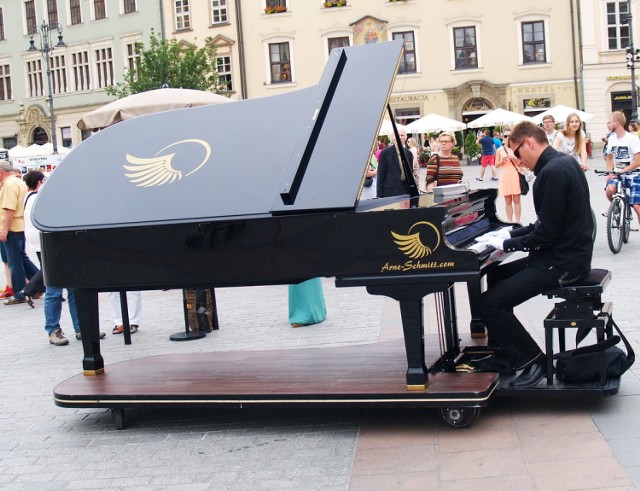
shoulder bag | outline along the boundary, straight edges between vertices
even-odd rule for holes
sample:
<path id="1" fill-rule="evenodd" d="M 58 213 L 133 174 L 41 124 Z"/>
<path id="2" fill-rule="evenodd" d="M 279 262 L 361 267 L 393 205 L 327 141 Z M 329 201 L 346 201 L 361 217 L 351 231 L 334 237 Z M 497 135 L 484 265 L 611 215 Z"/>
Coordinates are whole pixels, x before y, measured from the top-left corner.
<path id="1" fill-rule="evenodd" d="M 510 158 L 509 160 L 512 164 L 518 173 L 519 178 L 519 182 L 521 190 L 521 195 L 525 195 L 528 194 L 529 190 L 529 184 L 526 178 L 526 177 L 518 168 L 513 162 Z"/>

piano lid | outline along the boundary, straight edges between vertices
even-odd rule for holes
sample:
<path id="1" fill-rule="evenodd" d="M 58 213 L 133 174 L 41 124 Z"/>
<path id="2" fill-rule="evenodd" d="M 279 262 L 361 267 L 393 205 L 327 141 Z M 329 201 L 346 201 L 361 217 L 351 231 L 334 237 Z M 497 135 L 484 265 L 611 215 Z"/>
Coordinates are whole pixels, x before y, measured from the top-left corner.
<path id="1" fill-rule="evenodd" d="M 43 232 L 185 222 L 257 215 L 301 213 L 355 209 L 359 190 L 396 73 L 403 41 L 376 44 L 334 49 L 318 85 L 281 95 L 237 102 L 157 113 L 121 122 L 90 137 L 68 155 L 40 191 L 33 213 L 33 223 Z"/>

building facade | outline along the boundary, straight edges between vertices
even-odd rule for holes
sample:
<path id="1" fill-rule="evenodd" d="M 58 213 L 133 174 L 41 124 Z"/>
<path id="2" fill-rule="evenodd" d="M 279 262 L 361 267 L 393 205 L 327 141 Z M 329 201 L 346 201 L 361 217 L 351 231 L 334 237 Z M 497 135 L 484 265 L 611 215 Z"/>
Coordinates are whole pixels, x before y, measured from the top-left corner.
<path id="1" fill-rule="evenodd" d="M 106 87 L 122 81 L 125 70 L 134 64 L 134 43 L 148 38 L 152 28 L 162 34 L 163 24 L 161 2 L 154 0 L 0 0 L 0 144 L 7 149 L 17 144 L 27 146 L 33 143 L 44 143 L 52 140 L 49 91 L 53 97 L 56 138 L 59 146 L 71 147 L 81 142 L 86 136 L 77 127 L 78 120 L 87 112 L 114 99 L 105 93 Z M 50 89 L 47 74 L 47 60 L 50 73 Z M 48 27 L 50 38 L 42 37 Z"/>
<path id="2" fill-rule="evenodd" d="M 403 39 L 405 48 L 390 101 L 399 121 L 406 123 L 432 112 L 467 122 L 492 109 L 500 107 L 532 115 L 554 105 L 563 104 L 594 112 L 584 101 L 591 95 L 581 82 L 588 71 L 607 70 L 587 65 L 597 41 L 590 40 L 598 12 L 606 12 L 608 2 L 600 0 L 571 0 L 567 2 L 515 0 L 500 8 L 491 8 L 472 0 L 174 0 L 0 0 L 0 144 L 6 146 L 51 140 L 45 58 L 39 49 L 29 51 L 31 32 L 37 49 L 43 47 L 38 31 L 43 22 L 61 26 L 65 47 L 57 47 L 57 30 L 52 30 L 53 50 L 49 53 L 57 140 L 66 146 L 78 144 L 84 137 L 76 125 L 83 114 L 113 99 L 105 93 L 105 87 L 123 80 L 124 71 L 133 64 L 133 44 L 139 40 L 146 41 L 152 28 L 165 37 L 202 46 L 207 36 L 214 39 L 218 51 L 219 91 L 237 99 L 269 96 L 317 84 L 331 48 Z M 581 18 L 591 6 L 591 21 L 581 22 Z"/>

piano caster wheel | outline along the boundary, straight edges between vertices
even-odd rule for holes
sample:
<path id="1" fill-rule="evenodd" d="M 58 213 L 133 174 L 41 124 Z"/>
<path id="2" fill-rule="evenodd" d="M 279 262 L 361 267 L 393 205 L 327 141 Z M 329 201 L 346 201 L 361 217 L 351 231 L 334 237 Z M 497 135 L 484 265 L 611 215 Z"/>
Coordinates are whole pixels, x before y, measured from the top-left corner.
<path id="1" fill-rule="evenodd" d="M 124 408 L 112 408 L 111 411 L 114 419 L 116 430 L 120 430 L 124 429 Z"/>
<path id="2" fill-rule="evenodd" d="M 441 419 L 448 425 L 455 428 L 465 428 L 470 426 L 480 415 L 480 408 L 470 407 L 472 408 L 465 408 L 461 407 L 459 408 L 441 408 L 439 409 Z"/>

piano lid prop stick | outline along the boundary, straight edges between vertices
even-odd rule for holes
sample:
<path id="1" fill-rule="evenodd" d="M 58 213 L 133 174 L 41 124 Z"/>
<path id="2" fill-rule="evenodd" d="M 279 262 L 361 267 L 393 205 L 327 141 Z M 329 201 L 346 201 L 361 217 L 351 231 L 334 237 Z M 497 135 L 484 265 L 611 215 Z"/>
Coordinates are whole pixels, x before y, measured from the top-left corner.
<path id="1" fill-rule="evenodd" d="M 398 154 L 401 160 L 401 165 L 403 166 L 409 190 L 408 194 L 412 197 L 416 197 L 419 196 L 419 191 L 413 177 L 413 165 L 409 163 L 403 150 L 401 152 L 401 142 L 395 120 L 390 104 L 387 104 L 387 108 L 391 122 L 398 149 Z"/>
<path id="2" fill-rule="evenodd" d="M 347 56 L 343 49 L 333 51 L 329 62 L 334 65 L 332 74 L 320 82 L 317 89 L 313 110 L 310 119 L 310 126 L 303 129 L 295 145 L 283 180 L 284 184 L 280 197 L 285 205 L 293 205 L 299 190 L 321 130 L 342 73 L 346 64 Z"/>

